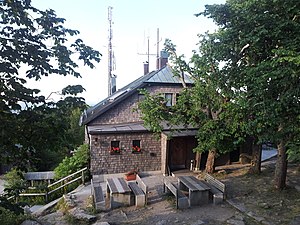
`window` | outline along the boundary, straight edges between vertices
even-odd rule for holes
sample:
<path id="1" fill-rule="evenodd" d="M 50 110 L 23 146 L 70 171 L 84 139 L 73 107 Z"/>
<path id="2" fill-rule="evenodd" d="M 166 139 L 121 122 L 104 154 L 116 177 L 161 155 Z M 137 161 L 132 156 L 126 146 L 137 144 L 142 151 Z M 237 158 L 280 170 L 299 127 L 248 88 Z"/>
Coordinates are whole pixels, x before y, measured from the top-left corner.
<path id="1" fill-rule="evenodd" d="M 120 141 L 111 141 L 111 147 L 119 147 Z"/>
<path id="2" fill-rule="evenodd" d="M 145 95 L 143 94 L 138 94 L 138 101 L 140 102 L 144 100 L 145 100 Z"/>
<path id="3" fill-rule="evenodd" d="M 120 146 L 118 145 L 120 145 L 120 141 L 111 141 L 110 153 L 113 154 L 120 154 L 121 152 Z"/>
<path id="4" fill-rule="evenodd" d="M 180 94 L 180 93 L 176 93 L 175 96 L 176 94 L 176 102 L 177 104 Z"/>
<path id="5" fill-rule="evenodd" d="M 165 93 L 166 106 L 172 106 L 173 104 L 173 94 L 171 93 Z"/>
<path id="6" fill-rule="evenodd" d="M 133 140 L 132 143 L 132 153 L 140 153 L 141 151 L 141 144 L 140 146 L 141 142 L 140 140 Z"/>

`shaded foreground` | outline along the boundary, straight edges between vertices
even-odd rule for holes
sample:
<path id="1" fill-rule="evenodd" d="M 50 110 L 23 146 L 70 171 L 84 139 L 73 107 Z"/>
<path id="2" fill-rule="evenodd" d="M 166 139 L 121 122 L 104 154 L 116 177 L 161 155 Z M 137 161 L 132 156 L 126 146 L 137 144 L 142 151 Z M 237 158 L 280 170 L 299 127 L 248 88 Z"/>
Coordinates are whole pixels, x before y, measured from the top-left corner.
<path id="1" fill-rule="evenodd" d="M 288 188 L 280 193 L 273 188 L 274 160 L 264 164 L 262 173 L 259 175 L 250 175 L 246 174 L 248 167 L 242 167 L 229 166 L 216 175 L 220 179 L 226 183 L 228 192 L 228 201 L 216 206 L 212 204 L 183 210 L 176 210 L 174 198 L 163 193 L 162 188 L 162 175 L 144 177 L 145 183 L 149 184 L 149 204 L 145 207 L 138 209 L 133 206 L 121 208 L 105 212 L 96 213 L 97 223 L 104 222 L 117 225 L 130 224 L 152 225 L 177 224 L 198 225 L 202 224 L 211 225 L 252 225 L 263 224 L 286 225 L 293 225 L 300 224 L 300 194 L 299 190 L 300 184 L 299 171 L 296 164 L 289 165 L 288 178 Z M 75 220 L 61 213 L 56 212 L 50 213 L 39 218 L 42 224 L 88 224 L 88 223 Z M 90 208 L 91 199 L 87 197 L 77 201 L 78 205 L 91 213 Z M 196 176 L 202 177 L 201 173 Z"/>

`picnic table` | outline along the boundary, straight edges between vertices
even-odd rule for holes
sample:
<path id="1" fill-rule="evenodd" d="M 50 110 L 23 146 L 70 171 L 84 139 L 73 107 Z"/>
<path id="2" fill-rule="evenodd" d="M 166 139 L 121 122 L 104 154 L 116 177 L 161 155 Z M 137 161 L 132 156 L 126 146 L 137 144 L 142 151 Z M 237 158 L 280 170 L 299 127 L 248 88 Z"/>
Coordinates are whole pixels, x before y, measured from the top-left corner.
<path id="1" fill-rule="evenodd" d="M 127 206 L 130 205 L 131 190 L 128 185 L 124 178 L 108 178 L 107 181 L 107 195 L 106 195 L 109 201 L 109 206 L 111 209 L 123 206 Z"/>
<path id="2" fill-rule="evenodd" d="M 209 192 L 210 188 L 205 182 L 200 180 L 193 176 L 179 176 L 178 179 L 178 186 L 179 190 L 188 192 L 189 200 L 189 207 L 199 205 L 208 204 L 209 200 Z"/>

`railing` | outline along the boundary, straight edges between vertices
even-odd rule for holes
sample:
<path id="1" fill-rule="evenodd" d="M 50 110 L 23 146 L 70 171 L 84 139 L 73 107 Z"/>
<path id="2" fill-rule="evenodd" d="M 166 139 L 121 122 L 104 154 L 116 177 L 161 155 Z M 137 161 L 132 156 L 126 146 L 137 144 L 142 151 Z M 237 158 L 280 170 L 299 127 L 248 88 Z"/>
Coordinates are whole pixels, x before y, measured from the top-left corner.
<path id="1" fill-rule="evenodd" d="M 84 178 L 84 173 L 87 169 L 87 167 L 86 167 L 61 179 L 53 183 L 48 185 L 46 189 L 46 192 L 38 193 L 22 193 L 18 195 L 21 196 L 45 196 L 45 201 L 48 202 L 49 195 L 79 180 L 83 181 L 82 182 L 83 185 L 85 181 Z M 61 185 L 52 190 L 49 190 L 50 188 L 58 184 L 62 184 Z M 80 173 L 82 175 L 71 180 L 68 180 L 71 178 L 75 176 Z"/>

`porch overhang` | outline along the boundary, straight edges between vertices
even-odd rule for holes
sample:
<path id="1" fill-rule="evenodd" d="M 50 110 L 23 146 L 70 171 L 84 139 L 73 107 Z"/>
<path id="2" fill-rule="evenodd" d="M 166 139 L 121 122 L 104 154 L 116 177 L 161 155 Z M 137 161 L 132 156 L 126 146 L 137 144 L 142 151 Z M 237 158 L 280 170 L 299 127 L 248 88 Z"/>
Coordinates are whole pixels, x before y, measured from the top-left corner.
<path id="1" fill-rule="evenodd" d="M 122 133 L 129 133 L 144 132 L 148 132 L 148 131 L 143 125 L 143 123 L 127 123 L 125 124 L 113 124 L 101 125 L 89 126 L 87 127 L 88 133 L 89 134 L 103 134 Z"/>
<path id="2" fill-rule="evenodd" d="M 198 129 L 189 129 L 187 130 L 171 131 L 163 131 L 163 135 L 164 134 L 169 137 L 179 137 L 192 136 L 196 136 L 197 134 Z"/>

